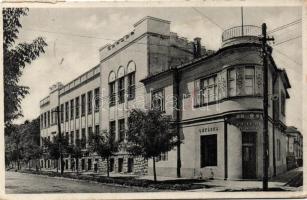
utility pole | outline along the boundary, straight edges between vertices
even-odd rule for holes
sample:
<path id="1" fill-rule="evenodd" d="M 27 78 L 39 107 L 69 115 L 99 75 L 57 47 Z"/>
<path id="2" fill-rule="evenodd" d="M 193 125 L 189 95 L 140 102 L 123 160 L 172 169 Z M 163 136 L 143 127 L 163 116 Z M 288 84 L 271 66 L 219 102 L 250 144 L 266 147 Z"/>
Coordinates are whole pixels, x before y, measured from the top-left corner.
<path id="1" fill-rule="evenodd" d="M 60 117 L 60 113 L 64 111 L 61 111 L 60 109 L 60 105 L 58 105 L 55 111 L 52 111 L 57 113 L 57 123 L 58 127 L 59 139 L 59 144 L 60 160 L 60 166 L 61 174 L 62 176 L 64 172 L 64 168 L 63 166 L 64 162 L 63 159 L 62 144 L 62 139 L 61 128 Z"/>
<path id="2" fill-rule="evenodd" d="M 265 23 L 263 23 L 262 26 L 262 38 L 260 39 L 262 42 L 262 47 L 263 67 L 263 191 L 267 191 L 268 189 L 268 163 L 269 159 L 268 138 L 268 70 L 267 53 L 268 55 L 267 48 L 267 41 L 271 41 L 275 39 L 267 37 L 267 33 L 266 30 L 267 28 Z"/>

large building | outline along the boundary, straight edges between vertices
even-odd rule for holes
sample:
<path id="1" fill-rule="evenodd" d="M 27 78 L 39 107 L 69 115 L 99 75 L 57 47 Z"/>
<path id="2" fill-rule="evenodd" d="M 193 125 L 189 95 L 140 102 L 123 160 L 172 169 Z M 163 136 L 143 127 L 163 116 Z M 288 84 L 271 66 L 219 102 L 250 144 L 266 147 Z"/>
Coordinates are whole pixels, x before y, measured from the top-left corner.
<path id="1" fill-rule="evenodd" d="M 112 44 L 107 45 L 99 49 L 100 62 L 97 66 L 65 85 L 58 83 L 50 88 L 50 95 L 41 101 L 41 137 L 51 138 L 57 134 L 56 107 L 60 105 L 60 119 L 62 133 L 69 138 L 69 143 L 75 143 L 77 138 L 81 139 L 84 150 L 84 156 L 81 160 L 79 169 L 103 172 L 106 168 L 106 162 L 97 156 L 86 153 L 88 134 L 92 132 L 100 132 L 105 129 L 114 135 L 117 141 L 125 142 L 125 131 L 127 127 L 127 118 L 130 110 L 137 107 L 145 109 L 154 107 L 160 109 L 173 118 L 177 125 L 177 130 L 183 142 L 179 149 L 175 148 L 171 151 L 160 156 L 156 165 L 158 175 L 167 176 L 176 176 L 178 151 L 181 159 L 181 176 L 186 177 L 193 177 L 231 179 L 255 179 L 262 178 L 262 151 L 263 71 L 262 60 L 260 56 L 261 44 L 259 40 L 261 28 L 253 26 L 235 27 L 224 31 L 222 38 L 222 47 L 216 52 L 207 49 L 201 45 L 201 39 L 196 37 L 194 41 L 189 41 L 170 31 L 170 22 L 152 17 L 146 17 L 134 24 L 134 30 Z M 286 154 L 286 147 L 287 141 L 285 119 L 286 100 L 289 96 L 287 89 L 291 88 L 286 72 L 277 67 L 271 55 L 269 55 L 269 175 L 272 176 L 283 172 L 287 169 Z M 152 173 L 152 161 L 130 156 L 124 149 L 120 149 L 118 153 L 111 159 L 110 168 L 114 173 Z M 41 166 L 47 168 L 55 168 L 56 162 L 41 159 Z M 65 168 L 70 169 L 75 162 L 68 157 L 65 161 Z"/>

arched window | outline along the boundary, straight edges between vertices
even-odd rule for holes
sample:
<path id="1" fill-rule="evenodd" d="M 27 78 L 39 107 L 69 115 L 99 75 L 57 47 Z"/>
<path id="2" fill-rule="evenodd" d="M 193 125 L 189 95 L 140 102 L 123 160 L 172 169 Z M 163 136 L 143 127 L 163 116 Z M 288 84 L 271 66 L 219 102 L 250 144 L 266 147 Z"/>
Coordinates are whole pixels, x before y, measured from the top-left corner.
<path id="1" fill-rule="evenodd" d="M 118 102 L 119 104 L 124 102 L 125 100 L 124 95 L 125 97 L 125 78 L 124 80 L 125 72 L 124 67 L 120 66 L 117 72 L 118 86 Z"/>
<path id="2" fill-rule="evenodd" d="M 134 61 L 130 61 L 127 66 L 127 72 L 128 76 L 127 74 L 128 82 L 128 100 L 133 100 L 135 97 L 135 76 L 136 66 Z"/>
<path id="3" fill-rule="evenodd" d="M 115 86 L 116 75 L 115 72 L 111 71 L 109 75 L 108 84 L 109 82 L 109 104 L 110 106 L 114 106 L 115 104 L 116 95 Z"/>

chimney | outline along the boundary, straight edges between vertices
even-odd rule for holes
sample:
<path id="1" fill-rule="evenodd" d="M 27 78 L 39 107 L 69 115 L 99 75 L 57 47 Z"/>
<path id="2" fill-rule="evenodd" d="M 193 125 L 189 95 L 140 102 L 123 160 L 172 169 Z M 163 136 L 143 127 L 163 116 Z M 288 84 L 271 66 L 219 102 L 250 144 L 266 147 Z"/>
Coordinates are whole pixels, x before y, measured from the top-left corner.
<path id="1" fill-rule="evenodd" d="M 198 58 L 201 57 L 201 38 L 197 37 L 193 39 L 195 40 L 194 41 L 193 48 L 194 58 Z"/>

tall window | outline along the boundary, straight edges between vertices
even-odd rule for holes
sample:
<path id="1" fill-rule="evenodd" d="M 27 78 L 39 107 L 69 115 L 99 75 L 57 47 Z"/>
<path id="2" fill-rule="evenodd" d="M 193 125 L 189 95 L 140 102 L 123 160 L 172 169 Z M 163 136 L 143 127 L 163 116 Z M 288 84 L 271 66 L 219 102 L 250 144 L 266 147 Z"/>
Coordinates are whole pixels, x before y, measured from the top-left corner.
<path id="1" fill-rule="evenodd" d="M 69 119 L 69 102 L 66 102 L 65 105 L 65 121 L 68 121 Z"/>
<path id="2" fill-rule="evenodd" d="M 42 130 L 43 126 L 43 114 L 41 114 L 40 117 L 40 127 Z"/>
<path id="3" fill-rule="evenodd" d="M 47 114 L 47 122 L 49 128 L 50 125 L 50 111 L 48 111 Z"/>
<path id="4" fill-rule="evenodd" d="M 115 121 L 111 121 L 110 124 L 110 131 L 109 129 L 110 136 L 113 141 L 115 140 L 116 126 L 116 125 Z"/>
<path id="5" fill-rule="evenodd" d="M 70 136 L 70 144 L 74 144 L 74 131 L 71 131 Z"/>
<path id="6" fill-rule="evenodd" d="M 47 119 L 46 114 L 47 116 L 46 112 L 42 115 L 44 115 L 44 128 L 48 127 L 47 126 Z"/>
<path id="7" fill-rule="evenodd" d="M 112 106 L 116 105 L 115 104 L 116 95 L 115 97 L 116 93 L 115 92 L 115 82 L 111 82 L 110 84 L 109 82 L 109 99 L 110 97 L 109 101 L 109 105 Z"/>
<path id="8" fill-rule="evenodd" d="M 83 149 L 86 148 L 86 137 L 85 128 L 82 128 L 81 144 L 81 148 Z"/>
<path id="9" fill-rule="evenodd" d="M 78 146 L 80 146 L 80 139 L 79 130 L 76 130 L 76 140 L 75 144 Z"/>
<path id="10" fill-rule="evenodd" d="M 99 134 L 100 129 L 99 131 L 99 125 L 96 125 L 95 128 L 95 134 Z"/>
<path id="11" fill-rule="evenodd" d="M 236 73 L 235 69 L 230 69 L 228 72 L 228 95 L 231 96 L 236 96 Z"/>
<path id="12" fill-rule="evenodd" d="M 161 89 L 159 90 L 153 91 L 152 94 L 152 100 L 151 105 L 152 109 L 158 110 L 160 111 L 164 111 L 164 94 L 163 89 Z"/>
<path id="13" fill-rule="evenodd" d="M 54 122 L 54 118 L 53 120 L 54 113 L 54 110 L 52 108 L 51 110 L 51 126 Z"/>
<path id="14" fill-rule="evenodd" d="M 118 100 L 119 104 L 124 102 L 125 89 L 124 78 L 124 77 L 120 78 L 119 77 L 118 84 Z"/>
<path id="15" fill-rule="evenodd" d="M 80 106 L 79 97 L 76 97 L 75 103 L 76 117 L 77 118 L 79 118 L 79 111 L 80 107 L 79 109 Z"/>
<path id="16" fill-rule="evenodd" d="M 68 145 L 69 141 L 69 132 L 66 132 L 65 135 L 65 139 Z"/>
<path id="17" fill-rule="evenodd" d="M 118 122 L 119 137 L 119 142 L 123 141 L 125 137 L 125 120 L 124 119 L 120 119 Z"/>
<path id="18" fill-rule="evenodd" d="M 128 100 L 133 100 L 135 97 L 135 72 L 131 72 L 133 73 L 128 74 Z"/>
<path id="19" fill-rule="evenodd" d="M 89 139 L 90 139 L 93 133 L 92 127 L 88 127 L 88 135 Z"/>
<path id="20" fill-rule="evenodd" d="M 217 166 L 217 135 L 215 134 L 213 135 L 209 135 L 201 136 L 201 167 L 212 166 Z"/>
<path id="21" fill-rule="evenodd" d="M 74 102 L 73 98 L 70 102 L 70 113 L 71 121 L 74 117 Z"/>
<path id="22" fill-rule="evenodd" d="M 277 139 L 277 160 L 280 161 L 281 155 L 281 145 L 280 147 L 281 144 L 279 139 Z"/>
<path id="23" fill-rule="evenodd" d="M 61 115 L 60 113 L 61 119 L 61 123 L 65 122 L 64 121 L 64 104 L 61 104 L 61 108 L 60 111 Z"/>
<path id="24" fill-rule="evenodd" d="M 95 98 L 94 96 L 95 100 L 95 112 L 99 111 L 99 109 L 100 103 L 99 105 L 100 101 L 100 97 L 99 88 L 96 88 L 94 91 Z"/>
<path id="25" fill-rule="evenodd" d="M 245 94 L 248 95 L 253 95 L 254 93 L 254 75 L 255 77 L 254 67 L 245 67 L 245 77 L 244 82 Z"/>
<path id="26" fill-rule="evenodd" d="M 216 101 L 217 97 L 217 89 L 216 76 L 211 76 L 213 77 L 206 78 L 201 80 L 200 84 L 201 90 L 201 104 L 207 104 L 205 103 Z"/>
<path id="27" fill-rule="evenodd" d="M 81 116 L 84 116 L 85 114 L 85 94 L 81 95 Z"/>
<path id="28" fill-rule="evenodd" d="M 89 91 L 88 94 L 88 102 L 87 100 L 88 104 L 88 114 L 91 114 L 92 112 L 92 91 Z"/>
<path id="29" fill-rule="evenodd" d="M 282 91 L 281 93 L 281 112 L 284 117 L 285 115 L 285 108 L 286 98 L 284 93 Z"/>

